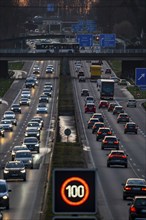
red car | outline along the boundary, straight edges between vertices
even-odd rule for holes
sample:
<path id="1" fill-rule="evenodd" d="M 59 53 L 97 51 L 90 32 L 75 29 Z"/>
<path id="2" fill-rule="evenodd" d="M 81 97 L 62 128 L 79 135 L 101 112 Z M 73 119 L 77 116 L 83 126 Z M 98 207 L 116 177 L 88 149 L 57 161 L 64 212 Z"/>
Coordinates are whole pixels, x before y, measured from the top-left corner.
<path id="1" fill-rule="evenodd" d="M 105 100 L 101 100 L 99 103 L 98 108 L 108 108 L 109 104 L 109 102 Z"/>
<path id="2" fill-rule="evenodd" d="M 87 113 L 95 113 L 96 111 L 96 107 L 94 103 L 86 103 L 84 108 L 84 112 Z"/>

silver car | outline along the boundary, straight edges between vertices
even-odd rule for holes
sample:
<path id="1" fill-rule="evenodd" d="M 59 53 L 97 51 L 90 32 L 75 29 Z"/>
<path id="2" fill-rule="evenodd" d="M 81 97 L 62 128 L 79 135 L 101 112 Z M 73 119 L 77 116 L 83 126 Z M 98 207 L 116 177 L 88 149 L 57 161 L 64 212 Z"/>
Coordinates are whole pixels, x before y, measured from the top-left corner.
<path id="1" fill-rule="evenodd" d="M 22 161 L 24 164 L 26 168 L 30 168 L 33 169 L 33 158 L 32 154 L 30 150 L 20 150 L 16 151 L 15 157 L 15 161 Z"/>

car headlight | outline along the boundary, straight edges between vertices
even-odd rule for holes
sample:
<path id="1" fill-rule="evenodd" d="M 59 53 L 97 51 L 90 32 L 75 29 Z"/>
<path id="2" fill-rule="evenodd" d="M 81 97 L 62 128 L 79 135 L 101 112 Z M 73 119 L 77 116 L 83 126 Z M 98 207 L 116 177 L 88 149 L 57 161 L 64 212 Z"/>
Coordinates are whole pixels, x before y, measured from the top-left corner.
<path id="1" fill-rule="evenodd" d="M 32 163 L 32 160 L 29 160 L 29 163 Z"/>
<path id="2" fill-rule="evenodd" d="M 36 147 L 40 146 L 38 145 L 40 144 L 35 144 Z"/>
<path id="3" fill-rule="evenodd" d="M 8 199 L 8 197 L 9 196 L 5 195 L 4 194 L 3 199 L 7 200 L 5 199 Z"/>
<path id="4" fill-rule="evenodd" d="M 25 136 L 28 136 L 28 133 L 25 133 Z"/>
<path id="5" fill-rule="evenodd" d="M 10 172 L 8 170 L 4 170 L 5 175 L 6 174 Z"/>
<path id="6" fill-rule="evenodd" d="M 26 172 L 24 168 L 22 171 L 21 169 L 21 173 L 25 173 Z"/>

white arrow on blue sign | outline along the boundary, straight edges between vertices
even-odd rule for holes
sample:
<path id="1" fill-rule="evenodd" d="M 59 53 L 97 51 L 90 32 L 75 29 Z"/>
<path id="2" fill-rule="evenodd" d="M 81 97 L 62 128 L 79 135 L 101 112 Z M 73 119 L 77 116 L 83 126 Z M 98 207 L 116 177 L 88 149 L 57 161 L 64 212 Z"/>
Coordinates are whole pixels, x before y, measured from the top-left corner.
<path id="1" fill-rule="evenodd" d="M 89 47 L 93 45 L 93 35 L 91 34 L 80 34 L 82 35 L 77 35 L 77 41 L 80 45 L 81 46 Z"/>
<path id="2" fill-rule="evenodd" d="M 146 86 L 146 68 L 136 68 L 135 75 L 135 84 L 138 86 Z"/>

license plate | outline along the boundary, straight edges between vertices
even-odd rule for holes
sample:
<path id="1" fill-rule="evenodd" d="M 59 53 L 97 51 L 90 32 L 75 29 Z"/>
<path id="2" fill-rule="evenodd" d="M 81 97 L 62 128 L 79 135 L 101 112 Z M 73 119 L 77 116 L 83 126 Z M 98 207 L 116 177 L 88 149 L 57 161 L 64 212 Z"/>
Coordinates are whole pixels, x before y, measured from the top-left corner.
<path id="1" fill-rule="evenodd" d="M 142 213 L 146 213 L 146 209 L 142 209 L 144 210 L 141 210 Z M 144 219 L 146 219 L 145 217 Z"/>
<path id="2" fill-rule="evenodd" d="M 113 144 L 113 142 L 111 141 L 107 142 L 110 144 Z"/>
<path id="3" fill-rule="evenodd" d="M 134 186 L 133 190 L 139 190 L 137 191 L 141 190 L 141 188 L 135 187 Z"/>

